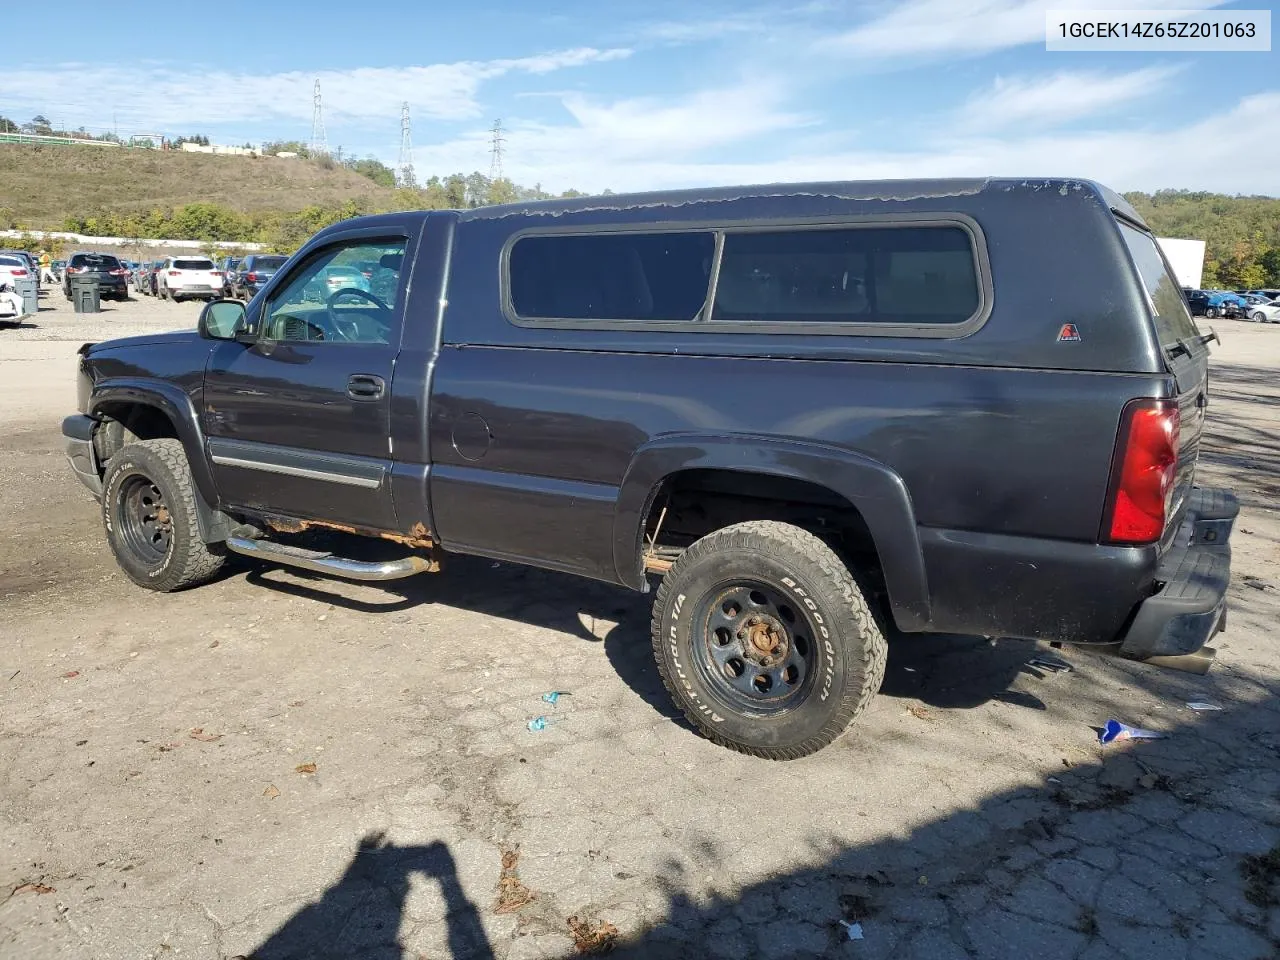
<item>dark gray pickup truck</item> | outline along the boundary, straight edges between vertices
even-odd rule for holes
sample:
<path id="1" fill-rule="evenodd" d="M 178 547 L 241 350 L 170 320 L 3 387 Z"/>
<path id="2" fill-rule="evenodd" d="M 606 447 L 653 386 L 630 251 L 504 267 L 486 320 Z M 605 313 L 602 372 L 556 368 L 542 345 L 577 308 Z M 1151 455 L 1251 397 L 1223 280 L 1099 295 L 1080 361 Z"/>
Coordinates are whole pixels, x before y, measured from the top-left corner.
<path id="1" fill-rule="evenodd" d="M 78 413 L 63 423 L 72 468 L 101 501 L 107 537 L 123 571 L 145 588 L 174 591 L 212 578 L 231 552 L 363 581 L 435 571 L 448 553 L 483 554 L 656 592 L 652 647 L 672 697 L 707 737 L 734 749 L 778 760 L 806 755 L 835 740 L 877 691 L 885 667 L 887 628 L 1104 645 L 1126 657 L 1204 670 L 1213 653 L 1203 645 L 1224 625 L 1235 497 L 1194 484 L 1207 397 L 1207 346 L 1151 233 L 1123 198 L 1086 180 L 970 180 L 793 184 L 593 198 L 358 218 L 327 229 L 308 242 L 249 303 L 213 302 L 195 331 L 117 340 L 81 348 Z M 403 558 L 371 563 L 312 549 L 293 535 L 313 527 L 402 543 Z"/>

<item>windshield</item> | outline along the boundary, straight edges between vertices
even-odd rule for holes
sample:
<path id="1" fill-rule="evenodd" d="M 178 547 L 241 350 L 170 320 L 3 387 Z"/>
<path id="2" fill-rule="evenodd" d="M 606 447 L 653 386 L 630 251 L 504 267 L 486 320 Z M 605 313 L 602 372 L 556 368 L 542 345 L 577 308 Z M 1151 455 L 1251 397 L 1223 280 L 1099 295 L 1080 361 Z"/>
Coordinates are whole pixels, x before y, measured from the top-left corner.
<path id="1" fill-rule="evenodd" d="M 1180 286 L 1169 270 L 1152 235 L 1121 222 L 1120 229 L 1151 303 L 1156 327 L 1163 347 L 1175 346 L 1180 340 L 1199 337 L 1199 331 L 1187 308 Z"/>
<path id="2" fill-rule="evenodd" d="M 92 254 L 94 255 L 79 255 L 72 258 L 71 265 L 96 270 L 110 270 L 119 268 L 119 261 L 113 256 Z"/>

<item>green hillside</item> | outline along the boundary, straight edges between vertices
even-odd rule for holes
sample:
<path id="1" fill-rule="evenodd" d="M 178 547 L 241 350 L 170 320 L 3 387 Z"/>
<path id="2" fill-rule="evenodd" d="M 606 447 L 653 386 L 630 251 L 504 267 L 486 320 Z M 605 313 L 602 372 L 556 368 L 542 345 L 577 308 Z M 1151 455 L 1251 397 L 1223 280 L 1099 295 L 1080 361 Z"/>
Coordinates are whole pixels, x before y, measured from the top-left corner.
<path id="1" fill-rule="evenodd" d="M 1158 236 L 1205 240 L 1207 244 L 1204 287 L 1233 288 L 1280 287 L 1280 199 L 1260 196 L 1233 197 L 1220 194 L 1179 190 L 1162 190 L 1153 194 L 1131 193 L 1126 196 Z"/>
<path id="2" fill-rule="evenodd" d="M 301 210 L 309 206 L 336 207 L 350 200 L 362 206 L 390 203 L 395 191 L 343 166 L 297 159 L 227 156 L 99 146 L 60 146 L 0 144 L 0 221 L 34 229 L 62 229 L 67 218 L 84 218 L 100 211 L 140 214 L 195 202 L 214 203 L 239 213 Z"/>

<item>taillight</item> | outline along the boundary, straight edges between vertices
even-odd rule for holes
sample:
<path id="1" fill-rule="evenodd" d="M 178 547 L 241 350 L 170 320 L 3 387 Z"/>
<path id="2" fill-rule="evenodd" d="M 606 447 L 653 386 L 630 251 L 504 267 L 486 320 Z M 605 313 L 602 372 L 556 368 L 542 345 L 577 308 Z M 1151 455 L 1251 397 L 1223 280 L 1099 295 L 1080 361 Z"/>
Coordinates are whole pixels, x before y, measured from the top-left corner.
<path id="1" fill-rule="evenodd" d="M 174 277 L 180 276 L 180 271 L 174 270 L 170 270 L 167 272 L 169 276 Z"/>
<path id="2" fill-rule="evenodd" d="M 1124 407 L 1112 471 L 1107 514 L 1104 524 L 1105 538 L 1112 543 L 1151 543 L 1160 539 L 1168 520 L 1176 473 L 1179 438 L 1179 409 L 1175 400 L 1138 399 L 1131 401 Z"/>
<path id="3" fill-rule="evenodd" d="M 258 274 L 251 272 L 245 276 L 246 281 L 250 283 L 254 283 L 258 282 Z"/>
<path id="4" fill-rule="evenodd" d="M 78 274 L 83 272 L 88 268 L 66 267 L 66 274 Z"/>
<path id="5" fill-rule="evenodd" d="M 108 272 L 112 276 L 122 276 L 127 274 L 129 272 L 125 269 L 116 269 Z"/>
<path id="6" fill-rule="evenodd" d="M 20 268 L 12 268 L 11 271 L 12 275 L 16 277 L 23 277 L 27 276 L 28 272 L 26 269 Z"/>

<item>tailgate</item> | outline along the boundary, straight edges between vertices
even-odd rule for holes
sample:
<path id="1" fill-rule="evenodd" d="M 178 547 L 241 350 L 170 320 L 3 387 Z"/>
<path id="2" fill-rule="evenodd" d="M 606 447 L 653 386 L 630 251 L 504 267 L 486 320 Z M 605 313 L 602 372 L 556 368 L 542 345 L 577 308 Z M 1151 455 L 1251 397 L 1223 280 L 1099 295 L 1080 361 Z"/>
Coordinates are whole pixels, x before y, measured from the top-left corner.
<path id="1" fill-rule="evenodd" d="M 1179 435 L 1178 456 L 1173 497 L 1170 509 L 1170 529 L 1176 529 L 1180 522 L 1194 483 L 1208 400 L 1208 349 L 1198 344 L 1191 347 L 1191 356 L 1181 355 L 1169 363 L 1175 378 L 1179 411 Z"/>
<path id="2" fill-rule="evenodd" d="M 1118 220 L 1119 228 L 1147 297 L 1151 324 L 1164 356 L 1168 372 L 1173 376 L 1180 415 L 1178 455 L 1173 492 L 1163 545 L 1167 547 L 1181 523 L 1193 487 L 1208 398 L 1208 346 L 1190 313 L 1182 289 L 1152 234 L 1124 220 Z"/>

